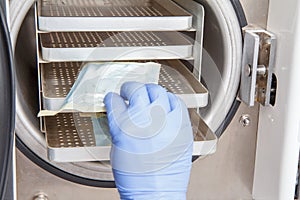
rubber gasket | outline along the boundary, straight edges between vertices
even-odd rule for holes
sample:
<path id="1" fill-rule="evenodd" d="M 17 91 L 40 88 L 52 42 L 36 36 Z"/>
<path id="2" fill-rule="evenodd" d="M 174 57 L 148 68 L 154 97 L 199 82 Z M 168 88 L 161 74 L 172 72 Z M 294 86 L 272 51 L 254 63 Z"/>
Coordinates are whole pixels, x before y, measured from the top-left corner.
<path id="1" fill-rule="evenodd" d="M 234 9 L 237 16 L 237 18 L 239 22 L 241 28 L 242 28 L 248 25 L 246 17 L 242 6 L 239 0 L 230 0 L 232 4 Z"/>
<path id="2" fill-rule="evenodd" d="M 221 136 L 228 126 L 232 120 L 239 107 L 241 103 L 240 101 L 236 99 L 233 103 L 229 111 L 224 120 L 216 131 L 215 134 L 219 137 Z M 242 28 L 243 28 L 248 25 L 248 23 L 242 6 L 240 2 L 240 0 L 230 0 L 237 16 L 241 29 L 241 35 L 242 33 Z M 238 92 L 237 95 L 235 96 L 238 96 Z"/>

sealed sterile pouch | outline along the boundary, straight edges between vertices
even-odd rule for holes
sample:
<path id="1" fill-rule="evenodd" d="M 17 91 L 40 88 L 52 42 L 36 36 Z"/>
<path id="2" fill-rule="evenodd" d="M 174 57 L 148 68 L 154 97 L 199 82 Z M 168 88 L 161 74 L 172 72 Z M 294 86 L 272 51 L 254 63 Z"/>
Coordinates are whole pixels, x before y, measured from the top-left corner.
<path id="1" fill-rule="evenodd" d="M 110 62 L 108 63 L 88 63 L 83 66 L 76 81 L 67 96 L 62 106 L 59 110 L 55 111 L 43 110 L 39 112 L 38 116 L 53 116 L 60 112 L 65 112 L 72 111 L 92 113 L 97 112 L 105 112 L 105 107 L 103 102 L 105 95 L 109 92 L 114 92 L 119 93 L 121 87 L 124 82 L 133 81 L 144 83 L 158 83 L 160 68 L 161 65 L 156 63 L 150 62 L 145 63 L 125 62 Z"/>
<path id="2" fill-rule="evenodd" d="M 111 144 L 111 137 L 109 131 L 108 120 L 106 116 L 103 116 L 99 117 L 91 117 L 92 121 L 94 133 L 96 144 L 96 146 L 110 146 Z"/>

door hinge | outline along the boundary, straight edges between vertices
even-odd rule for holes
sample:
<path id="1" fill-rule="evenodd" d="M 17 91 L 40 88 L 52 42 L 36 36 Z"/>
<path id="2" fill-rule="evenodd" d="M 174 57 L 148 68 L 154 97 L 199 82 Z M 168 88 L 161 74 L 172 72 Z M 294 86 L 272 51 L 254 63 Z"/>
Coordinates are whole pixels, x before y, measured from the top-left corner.
<path id="1" fill-rule="evenodd" d="M 240 99 L 244 102 L 249 106 L 254 106 L 255 102 L 259 102 L 263 106 L 273 105 L 275 103 L 276 87 L 273 81 L 277 81 L 274 72 L 275 53 L 276 47 L 276 38 L 274 34 L 262 29 L 257 29 L 255 30 L 245 30 L 244 41 L 241 76 L 240 93 Z"/>

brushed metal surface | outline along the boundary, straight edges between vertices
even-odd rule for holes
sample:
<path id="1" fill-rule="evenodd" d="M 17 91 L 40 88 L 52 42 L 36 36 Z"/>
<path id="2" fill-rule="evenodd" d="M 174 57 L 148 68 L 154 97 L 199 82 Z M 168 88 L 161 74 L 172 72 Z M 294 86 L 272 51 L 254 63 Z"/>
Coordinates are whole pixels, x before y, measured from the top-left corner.
<path id="1" fill-rule="evenodd" d="M 37 194 L 41 193 L 46 194 L 49 200 L 86 200 L 105 199 L 116 200 L 120 198 L 116 189 L 96 188 L 81 185 L 73 183 L 57 177 L 42 169 L 33 163 L 18 150 L 16 154 L 17 160 L 17 200 L 32 200 Z"/>
<path id="2" fill-rule="evenodd" d="M 256 140 L 258 109 L 256 104 L 252 109 L 242 103 L 231 123 L 219 140 L 216 153 L 207 157 L 201 158 L 193 163 L 187 200 L 206 200 L 210 199 L 235 200 L 239 199 L 248 200 L 252 199 L 252 186 L 253 182 L 254 166 L 256 147 Z M 240 122 L 240 117 L 245 114 L 249 116 L 251 121 L 249 125 L 244 127 Z"/>
<path id="3" fill-rule="evenodd" d="M 240 0 L 241 3 L 244 9 L 245 15 L 246 13 L 247 20 L 249 24 L 254 24 L 266 29 L 268 17 L 269 1 L 270 0 Z"/>
<path id="4" fill-rule="evenodd" d="M 194 162 L 191 175 L 187 196 L 189 200 L 226 199 L 224 200 L 241 199 L 252 199 L 251 193 L 252 187 L 256 139 L 258 105 L 251 109 L 245 105 L 242 104 L 233 120 L 219 141 L 217 152 L 210 156 L 204 157 Z M 119 197 L 116 189 L 95 188 L 72 183 L 57 177 L 45 171 L 34 164 L 18 151 L 17 154 L 17 174 L 18 200 L 30 200 L 39 192 L 46 194 L 49 199 L 61 200 L 100 199 L 106 199 L 117 200 Z M 249 114 L 251 122 L 249 126 L 243 127 L 239 121 L 241 115 L 245 114 Z"/>

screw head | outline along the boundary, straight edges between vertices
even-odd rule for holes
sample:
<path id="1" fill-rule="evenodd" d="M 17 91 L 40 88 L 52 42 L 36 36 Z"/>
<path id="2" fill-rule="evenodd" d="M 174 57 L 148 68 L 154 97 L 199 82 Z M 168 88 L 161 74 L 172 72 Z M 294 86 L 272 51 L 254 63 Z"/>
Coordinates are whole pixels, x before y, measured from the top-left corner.
<path id="1" fill-rule="evenodd" d="M 251 121 L 250 116 L 246 114 L 247 115 L 242 115 L 240 118 L 240 122 L 243 127 L 249 126 L 251 123 Z"/>
<path id="2" fill-rule="evenodd" d="M 251 66 L 252 65 L 248 64 L 244 66 L 244 72 L 245 76 L 250 77 L 252 72 Z"/>
<path id="3" fill-rule="evenodd" d="M 48 200 L 48 198 L 46 194 L 43 193 L 40 193 L 36 194 L 33 198 L 33 200 Z"/>

